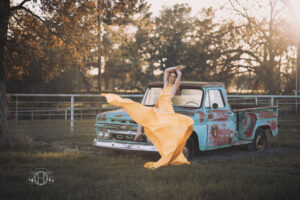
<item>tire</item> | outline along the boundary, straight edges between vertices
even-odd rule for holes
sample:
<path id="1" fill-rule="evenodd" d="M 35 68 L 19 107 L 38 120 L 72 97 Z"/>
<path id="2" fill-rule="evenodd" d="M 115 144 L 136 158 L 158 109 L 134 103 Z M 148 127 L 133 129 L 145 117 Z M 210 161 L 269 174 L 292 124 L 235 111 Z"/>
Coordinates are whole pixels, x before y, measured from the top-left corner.
<path id="1" fill-rule="evenodd" d="M 192 160 L 194 153 L 194 142 L 192 138 L 190 137 L 187 141 L 183 150 L 183 153 L 185 157 L 186 157 L 188 161 Z"/>
<path id="2" fill-rule="evenodd" d="M 253 143 L 250 144 L 250 150 L 260 152 L 260 151 L 264 151 L 267 147 L 267 139 L 266 134 L 264 129 L 260 128 L 258 128 L 255 134 L 254 140 Z"/>

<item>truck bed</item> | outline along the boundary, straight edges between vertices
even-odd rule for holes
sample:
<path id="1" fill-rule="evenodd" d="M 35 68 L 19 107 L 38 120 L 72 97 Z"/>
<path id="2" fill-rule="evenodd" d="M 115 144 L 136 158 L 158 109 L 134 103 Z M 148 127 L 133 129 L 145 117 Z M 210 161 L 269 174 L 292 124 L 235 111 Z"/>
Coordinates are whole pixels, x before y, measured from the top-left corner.
<path id="1" fill-rule="evenodd" d="M 246 105 L 235 105 L 231 108 L 234 113 L 235 113 L 236 119 L 236 129 L 239 133 L 239 138 L 243 140 L 253 140 L 255 135 L 255 131 L 260 127 L 269 127 L 272 132 L 272 136 L 277 135 L 278 129 L 278 106 L 268 106 L 250 105 L 252 106 Z"/>
<path id="2" fill-rule="evenodd" d="M 248 106 L 250 105 L 232 105 L 231 107 L 233 112 L 242 112 L 247 111 L 258 110 L 265 109 L 276 108 L 279 106 L 266 106 L 254 105 Z"/>

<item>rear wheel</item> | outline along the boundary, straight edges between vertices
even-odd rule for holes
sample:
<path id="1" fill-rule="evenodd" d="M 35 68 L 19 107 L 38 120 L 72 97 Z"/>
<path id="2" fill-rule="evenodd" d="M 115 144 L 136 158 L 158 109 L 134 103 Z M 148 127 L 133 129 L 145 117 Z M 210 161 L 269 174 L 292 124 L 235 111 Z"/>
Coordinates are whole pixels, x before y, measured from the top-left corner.
<path id="1" fill-rule="evenodd" d="M 183 153 L 184 155 L 187 159 L 188 160 L 190 161 L 192 158 L 194 154 L 194 142 L 192 138 L 190 137 L 187 141 L 185 146 L 183 150 Z"/>
<path id="2" fill-rule="evenodd" d="M 267 147 L 267 138 L 265 132 L 265 130 L 261 128 L 258 128 L 255 135 L 253 143 L 250 144 L 250 149 L 254 151 L 264 151 Z"/>

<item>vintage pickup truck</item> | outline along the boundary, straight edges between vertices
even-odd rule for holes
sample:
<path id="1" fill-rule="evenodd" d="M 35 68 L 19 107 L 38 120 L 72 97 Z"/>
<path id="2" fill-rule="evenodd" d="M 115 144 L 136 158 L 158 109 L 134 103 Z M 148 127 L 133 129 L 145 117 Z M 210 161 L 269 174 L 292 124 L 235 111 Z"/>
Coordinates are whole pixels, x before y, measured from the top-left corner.
<path id="1" fill-rule="evenodd" d="M 236 145 L 246 145 L 255 151 L 262 151 L 266 148 L 267 142 L 267 135 L 274 136 L 278 134 L 278 106 L 266 106 L 262 107 L 252 106 L 244 106 L 240 105 L 232 107 L 228 101 L 224 84 L 220 82 L 192 82 L 182 81 L 178 91 L 173 100 L 174 111 L 191 117 L 194 121 L 194 131 L 186 143 L 184 150 L 184 155 L 191 160 L 195 150 L 200 150 L 202 151 L 221 148 Z M 136 122 L 128 115 L 124 109 L 104 112 L 97 115 L 95 127 L 96 133 L 96 137 L 94 140 L 94 146 L 116 149 L 142 151 L 157 151 L 148 138 L 144 137 L 140 137 L 138 141 L 133 141 L 136 134 L 137 126 Z M 162 82 L 155 82 L 149 84 L 141 103 L 147 106 L 154 106 L 160 94 L 163 84 Z"/>

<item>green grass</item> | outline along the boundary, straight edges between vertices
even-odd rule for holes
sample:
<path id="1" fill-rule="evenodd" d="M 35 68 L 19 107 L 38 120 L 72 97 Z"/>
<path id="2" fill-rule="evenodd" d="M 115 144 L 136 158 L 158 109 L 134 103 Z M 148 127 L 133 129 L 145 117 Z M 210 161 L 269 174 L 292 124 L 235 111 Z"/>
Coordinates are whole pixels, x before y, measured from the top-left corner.
<path id="1" fill-rule="evenodd" d="M 34 140 L 32 149 L 25 151 L 0 151 L 0 199 L 130 199 L 255 199 L 299 199 L 300 192 L 299 188 L 300 178 L 300 139 L 299 126 L 290 126 L 287 122 L 280 129 L 279 136 L 272 138 L 268 137 L 269 147 L 266 152 L 256 153 L 237 148 L 229 148 L 198 153 L 190 165 L 173 166 L 163 167 L 153 171 L 143 168 L 143 164 L 148 161 L 154 161 L 159 158 L 157 154 L 133 153 L 115 153 L 92 146 L 94 135 L 94 120 L 81 120 L 75 121 L 74 131 L 70 132 L 70 122 L 62 120 L 43 121 L 21 121 L 17 123 L 13 121 L 8 124 L 9 129 L 26 133 Z M 35 168 L 45 168 L 53 173 L 56 181 L 52 184 L 42 186 L 27 183 L 27 178 Z"/>

